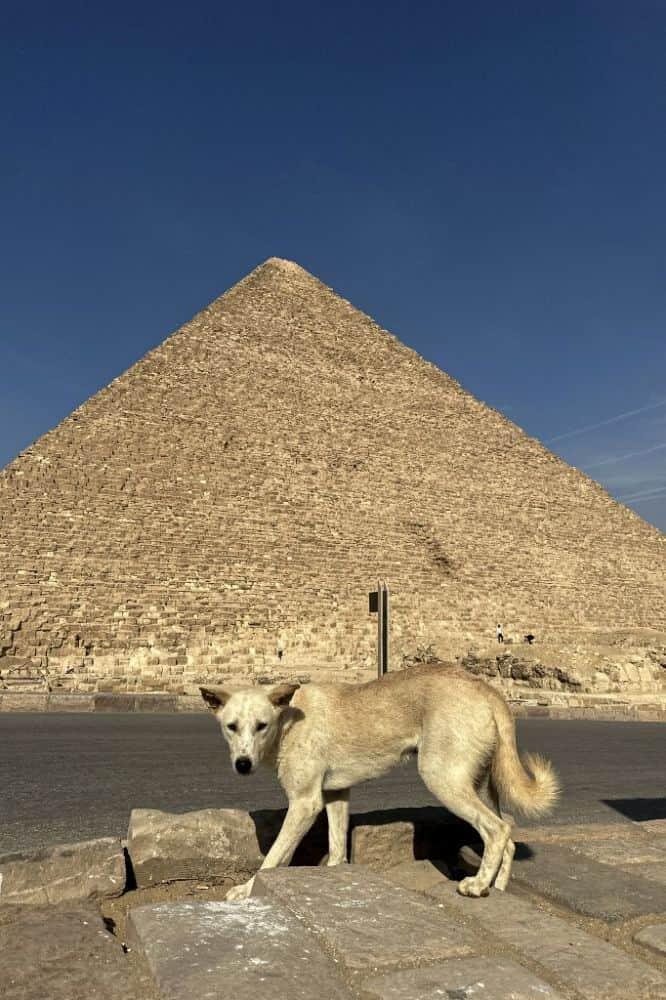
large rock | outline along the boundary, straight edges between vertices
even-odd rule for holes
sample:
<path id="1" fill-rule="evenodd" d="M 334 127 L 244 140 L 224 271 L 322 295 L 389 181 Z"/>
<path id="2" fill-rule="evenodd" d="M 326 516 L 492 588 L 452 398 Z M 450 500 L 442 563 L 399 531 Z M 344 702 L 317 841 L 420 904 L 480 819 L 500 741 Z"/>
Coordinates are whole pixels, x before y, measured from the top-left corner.
<path id="1" fill-rule="evenodd" d="M 666 887 L 654 879 L 643 878 L 640 873 L 643 866 L 639 864 L 627 865 L 625 870 L 610 864 L 606 864 L 557 844 L 539 844 L 531 851 L 531 856 L 515 862 L 512 871 L 512 881 L 569 908 L 576 913 L 614 923 L 640 916 L 666 913 Z M 622 841 L 618 838 L 615 858 L 641 856 L 626 849 L 622 852 Z M 589 843 L 586 850 L 593 852 L 602 841 Z M 657 868 L 663 870 L 666 859 L 665 854 L 662 861 L 657 862 Z M 606 853 L 599 856 L 611 857 L 606 847 Z"/>
<path id="2" fill-rule="evenodd" d="M 0 995 L 3 1000 L 117 1000 L 147 999 L 154 995 L 149 980 L 132 969 L 119 943 L 105 928 L 96 906 L 90 903 L 78 903 L 25 909 L 17 919 L 0 927 Z"/>
<path id="3" fill-rule="evenodd" d="M 415 823 L 406 821 L 388 823 L 380 825 L 359 825 L 351 831 L 351 844 L 350 861 L 354 864 L 364 865 L 376 871 L 384 871 L 402 863 L 415 860 Z"/>
<path id="4" fill-rule="evenodd" d="M 316 942 L 295 916 L 269 899 L 248 899 L 239 903 L 194 901 L 137 907 L 129 912 L 128 937 L 134 952 L 143 956 L 158 987 L 161 1000 L 180 1000 L 184 998 L 222 1000 L 351 1000 L 334 961 L 319 950 Z"/>
<path id="5" fill-rule="evenodd" d="M 447 958 L 472 955 L 479 945 L 461 925 L 428 899 L 398 887 L 384 877 L 359 866 L 342 865 L 329 868 L 279 868 L 260 872 L 253 883 L 252 898 L 260 897 L 295 915 L 339 966 L 354 976 L 373 973 L 378 969 L 440 961 Z"/>
<path id="6" fill-rule="evenodd" d="M 156 810 L 136 809 L 131 812 L 127 843 L 127 847 L 137 885 L 142 888 L 164 882 L 195 879 L 215 883 L 229 881 L 234 883 L 248 878 L 257 870 L 263 858 L 254 822 L 248 813 L 241 810 L 221 809 L 207 809 L 181 814 L 174 814 Z"/>
<path id="7" fill-rule="evenodd" d="M 459 846 L 471 838 L 477 840 L 478 836 L 465 824 L 442 808 L 432 807 L 424 807 L 416 809 L 402 809 L 380 810 L 352 816 L 350 842 L 350 861 L 354 864 L 361 864 L 379 872 L 386 871 L 400 864 L 416 860 L 427 859 L 443 861 L 455 859 Z"/>
<path id="8" fill-rule="evenodd" d="M 531 972 L 524 969 L 509 959 L 496 957 L 455 958 L 436 965 L 394 972 L 371 979 L 363 984 L 362 1000 L 430 1000 L 436 998 L 449 998 L 453 1000 L 540 1000 L 562 1000 L 562 994 Z"/>
<path id="9" fill-rule="evenodd" d="M 464 920 L 468 929 L 486 947 L 508 946 L 516 956 L 527 964 L 538 963 L 543 974 L 563 988 L 589 1000 L 655 1000 L 666 997 L 666 978 L 654 967 L 585 931 L 574 923 L 549 913 L 526 899 L 492 890 L 489 896 L 483 899 L 470 899 L 457 894 L 455 883 L 440 879 L 426 894 L 442 903 L 452 917 Z"/>
<path id="10" fill-rule="evenodd" d="M 126 881 L 126 869 L 124 853 L 120 840 L 116 838 L 102 838 L 79 843 L 60 845 L 30 854 L 16 853 L 0 856 L 0 903 L 25 904 L 43 904 L 79 899 L 96 899 L 119 896 L 124 892 Z"/>
<path id="11" fill-rule="evenodd" d="M 666 956 L 666 922 L 646 926 L 634 935 L 634 940 L 662 956 Z"/>

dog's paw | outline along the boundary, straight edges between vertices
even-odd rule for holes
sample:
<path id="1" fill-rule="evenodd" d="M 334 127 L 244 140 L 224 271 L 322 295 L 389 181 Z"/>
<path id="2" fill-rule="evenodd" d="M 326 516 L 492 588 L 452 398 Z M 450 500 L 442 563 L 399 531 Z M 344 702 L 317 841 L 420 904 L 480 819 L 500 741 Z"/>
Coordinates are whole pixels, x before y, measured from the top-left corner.
<path id="1" fill-rule="evenodd" d="M 254 879 L 252 879 L 247 882 L 234 887 L 228 891 L 225 897 L 226 901 L 238 901 L 246 899 L 250 896 L 252 890 Z"/>
<path id="2" fill-rule="evenodd" d="M 484 896 L 488 896 L 489 892 L 488 888 L 482 885 L 476 877 L 466 877 L 460 881 L 457 887 L 458 893 L 464 896 L 476 898 Z"/>

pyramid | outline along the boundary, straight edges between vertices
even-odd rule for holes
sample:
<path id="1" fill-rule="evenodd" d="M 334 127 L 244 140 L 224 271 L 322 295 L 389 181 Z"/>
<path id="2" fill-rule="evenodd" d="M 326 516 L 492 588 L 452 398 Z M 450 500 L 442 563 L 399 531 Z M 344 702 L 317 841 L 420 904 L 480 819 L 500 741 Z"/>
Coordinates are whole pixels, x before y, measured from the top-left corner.
<path id="1" fill-rule="evenodd" d="M 392 668 L 419 645 L 486 642 L 498 621 L 517 634 L 589 636 L 600 630 L 666 629 L 664 535 L 611 498 L 601 486 L 569 466 L 296 264 L 273 258 L 264 263 L 23 452 L 0 475 L 0 672 L 25 664 L 69 690 L 190 690 L 197 682 L 303 675 L 315 678 L 370 678 L 375 672 L 376 618 L 368 613 L 368 593 L 384 578 L 392 590 Z"/>

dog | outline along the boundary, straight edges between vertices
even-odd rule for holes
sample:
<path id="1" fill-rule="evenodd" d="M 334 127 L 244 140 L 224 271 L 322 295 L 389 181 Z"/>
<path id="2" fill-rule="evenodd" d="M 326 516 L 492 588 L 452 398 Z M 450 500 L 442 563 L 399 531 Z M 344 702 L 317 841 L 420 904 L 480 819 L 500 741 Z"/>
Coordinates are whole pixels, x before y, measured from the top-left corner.
<path id="1" fill-rule="evenodd" d="M 250 775 L 261 764 L 273 767 L 288 797 L 288 811 L 279 834 L 263 860 L 262 870 L 290 863 L 294 851 L 325 806 L 329 828 L 329 866 L 346 863 L 350 786 L 381 775 L 415 755 L 423 783 L 449 811 L 469 823 L 479 834 L 485 847 L 478 873 L 459 882 L 458 891 L 469 898 L 487 895 L 491 886 L 504 891 L 509 880 L 514 853 L 510 824 L 501 816 L 499 799 L 528 816 L 539 816 L 551 810 L 559 794 L 558 780 L 551 763 L 538 755 L 518 756 L 513 716 L 501 694 L 485 682 L 459 669 L 424 665 L 396 672 L 364 684 L 324 683 L 287 683 L 230 691 L 216 687 L 200 687 L 201 694 L 215 716 L 230 747 L 232 765 L 240 775 Z M 250 896 L 254 879 L 230 890 L 226 899 L 239 900 Z"/>

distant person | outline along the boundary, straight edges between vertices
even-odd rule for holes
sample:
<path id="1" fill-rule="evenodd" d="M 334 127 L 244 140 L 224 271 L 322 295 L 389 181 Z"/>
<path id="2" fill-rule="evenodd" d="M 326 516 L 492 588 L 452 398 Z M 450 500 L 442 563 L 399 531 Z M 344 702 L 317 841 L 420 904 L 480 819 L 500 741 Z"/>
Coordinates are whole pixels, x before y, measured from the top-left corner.
<path id="1" fill-rule="evenodd" d="M 280 661 L 282 660 L 284 653 L 285 644 L 283 639 L 279 638 L 277 642 L 276 650 L 278 659 Z"/>
<path id="2" fill-rule="evenodd" d="M 524 637 L 526 642 L 531 645 L 536 637 L 531 633 L 529 633 Z"/>
<path id="3" fill-rule="evenodd" d="M 504 643 L 504 637 L 503 628 L 501 624 L 497 624 L 496 630 L 497 638 L 498 643 Z"/>

